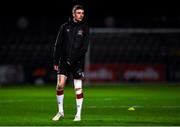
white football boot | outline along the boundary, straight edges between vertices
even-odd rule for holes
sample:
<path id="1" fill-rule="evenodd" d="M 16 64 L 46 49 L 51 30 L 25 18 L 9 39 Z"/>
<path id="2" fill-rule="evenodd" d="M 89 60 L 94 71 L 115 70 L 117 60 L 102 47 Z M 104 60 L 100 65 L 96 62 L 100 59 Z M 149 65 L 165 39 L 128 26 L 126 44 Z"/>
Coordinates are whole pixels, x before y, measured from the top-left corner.
<path id="1" fill-rule="evenodd" d="M 58 121 L 59 119 L 64 117 L 64 113 L 62 113 L 58 112 L 52 119 L 54 121 Z"/>
<path id="2" fill-rule="evenodd" d="M 81 117 L 76 115 L 73 121 L 81 121 Z"/>

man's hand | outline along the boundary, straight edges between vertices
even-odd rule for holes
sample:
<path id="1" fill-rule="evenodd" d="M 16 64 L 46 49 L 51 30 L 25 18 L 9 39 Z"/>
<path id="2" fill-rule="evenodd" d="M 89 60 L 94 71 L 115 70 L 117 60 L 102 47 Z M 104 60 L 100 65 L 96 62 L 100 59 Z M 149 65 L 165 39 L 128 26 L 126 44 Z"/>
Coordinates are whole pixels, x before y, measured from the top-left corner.
<path id="1" fill-rule="evenodd" d="M 54 65 L 54 70 L 57 71 L 58 71 L 58 65 Z"/>

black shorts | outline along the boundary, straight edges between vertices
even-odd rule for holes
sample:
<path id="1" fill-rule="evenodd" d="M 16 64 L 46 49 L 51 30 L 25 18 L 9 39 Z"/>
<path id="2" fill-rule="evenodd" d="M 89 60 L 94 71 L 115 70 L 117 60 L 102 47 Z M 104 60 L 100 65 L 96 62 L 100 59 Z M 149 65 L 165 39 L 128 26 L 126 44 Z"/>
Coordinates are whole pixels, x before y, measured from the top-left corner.
<path id="1" fill-rule="evenodd" d="M 59 67 L 58 74 L 60 74 L 64 75 L 68 77 L 70 73 L 71 75 L 72 73 L 73 78 L 75 79 L 79 79 L 84 78 L 84 61 L 82 60 L 80 61 L 78 61 L 69 66 L 66 62 L 67 61 L 62 61 L 59 63 Z"/>

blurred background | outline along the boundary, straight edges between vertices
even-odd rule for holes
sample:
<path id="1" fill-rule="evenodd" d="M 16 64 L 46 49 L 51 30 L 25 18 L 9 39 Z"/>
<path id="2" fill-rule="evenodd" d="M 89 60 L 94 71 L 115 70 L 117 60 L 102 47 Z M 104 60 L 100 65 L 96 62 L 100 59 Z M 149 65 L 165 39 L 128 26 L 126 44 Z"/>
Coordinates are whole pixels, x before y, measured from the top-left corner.
<path id="1" fill-rule="evenodd" d="M 90 47 L 87 54 L 86 65 L 86 74 L 88 81 L 97 82 L 176 82 L 180 81 L 180 69 L 179 65 L 180 61 L 180 18 L 177 6 L 172 6 L 167 2 L 168 6 L 163 3 L 160 7 L 156 2 L 152 3 L 148 2 L 141 3 L 116 1 L 78 0 L 61 0 L 59 1 L 41 1 L 37 2 L 33 1 L 10 1 L 2 2 L 0 6 L 0 84 L 14 84 L 33 83 L 38 85 L 56 82 L 56 73 L 53 69 L 53 61 L 52 57 L 54 44 L 60 25 L 66 21 L 71 14 L 71 10 L 74 4 L 82 4 L 85 8 L 86 19 L 90 27 L 91 36 L 90 37 Z"/>

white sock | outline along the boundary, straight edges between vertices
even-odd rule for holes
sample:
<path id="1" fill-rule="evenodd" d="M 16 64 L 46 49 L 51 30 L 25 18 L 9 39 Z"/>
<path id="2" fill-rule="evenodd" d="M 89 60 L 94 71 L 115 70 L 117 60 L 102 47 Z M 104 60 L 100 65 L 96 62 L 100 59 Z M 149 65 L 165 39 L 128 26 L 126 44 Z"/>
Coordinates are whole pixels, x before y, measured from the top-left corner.
<path id="1" fill-rule="evenodd" d="M 58 109 L 60 113 L 64 113 L 63 106 L 63 104 L 64 94 L 60 95 L 57 95 Z"/>
<path id="2" fill-rule="evenodd" d="M 76 79 L 74 79 L 74 85 L 76 92 L 76 99 L 77 111 L 76 116 L 81 117 L 81 113 L 83 101 L 83 97 L 82 86 L 82 80 Z"/>
<path id="3" fill-rule="evenodd" d="M 83 98 L 79 99 L 76 99 L 77 111 L 76 116 L 77 116 L 81 117 L 81 113 L 83 101 Z"/>

